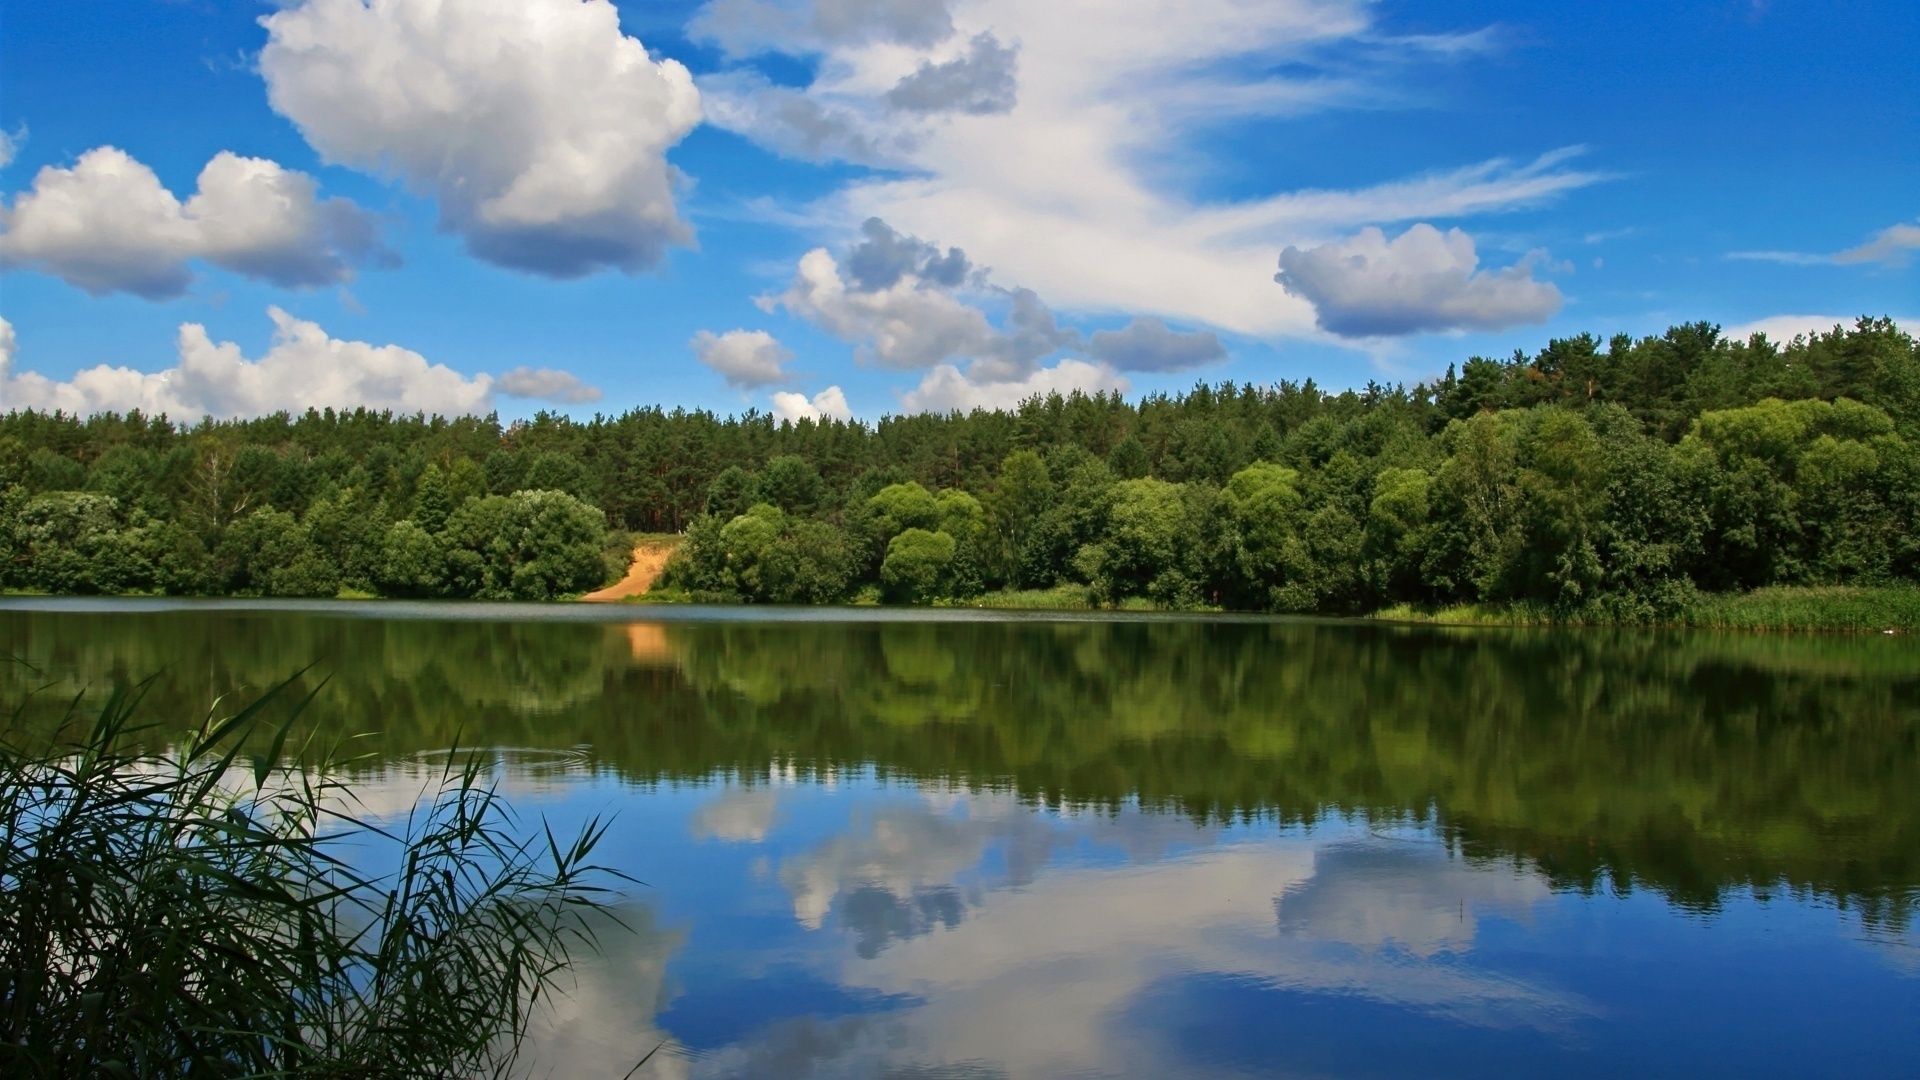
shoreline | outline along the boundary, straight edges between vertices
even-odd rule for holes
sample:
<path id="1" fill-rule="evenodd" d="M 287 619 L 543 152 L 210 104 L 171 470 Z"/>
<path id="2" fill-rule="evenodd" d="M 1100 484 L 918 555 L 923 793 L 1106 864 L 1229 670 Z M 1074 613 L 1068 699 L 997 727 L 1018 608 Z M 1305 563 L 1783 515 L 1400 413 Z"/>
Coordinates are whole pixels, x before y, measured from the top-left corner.
<path id="1" fill-rule="evenodd" d="M 1772 587 L 1744 594 L 1702 594 L 1678 618 L 1596 619 L 1562 615 L 1521 604 L 1472 604 L 1423 609 L 1402 605 L 1358 615 L 1237 611 L 1206 607 L 1164 607 L 1137 600 L 1110 607 L 1092 603 L 1082 588 L 1065 586 L 1052 589 L 1000 593 L 927 605 L 860 603 L 825 605 L 739 604 L 698 598 L 678 590 L 603 597 L 592 594 L 546 602 L 408 600 L 356 594 L 321 598 L 139 594 L 93 595 L 0 591 L 0 608 L 9 600 L 75 601 L 112 606 L 115 601 L 307 608 L 336 612 L 359 608 L 430 609 L 485 608 L 507 613 L 546 609 L 598 609 L 608 616 L 622 607 L 715 611 L 762 611 L 775 618 L 792 618 L 801 613 L 854 613 L 887 621 L 912 620 L 917 614 L 950 620 L 967 612 L 1091 618 L 1173 616 L 1230 620 L 1278 618 L 1416 626 L 1506 628 L 1734 630 L 1770 633 L 1818 633 L 1903 635 L 1920 633 L 1920 589 L 1905 587 L 1814 586 Z"/>

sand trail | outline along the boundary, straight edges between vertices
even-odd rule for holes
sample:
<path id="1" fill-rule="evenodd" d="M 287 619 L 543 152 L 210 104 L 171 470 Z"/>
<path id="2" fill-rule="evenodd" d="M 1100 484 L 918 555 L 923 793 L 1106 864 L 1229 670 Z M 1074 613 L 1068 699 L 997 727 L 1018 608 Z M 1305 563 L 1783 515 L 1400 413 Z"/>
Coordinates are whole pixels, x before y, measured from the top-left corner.
<path id="1" fill-rule="evenodd" d="M 678 538 L 671 540 L 644 542 L 635 547 L 628 572 L 622 580 L 603 589 L 582 596 L 581 600 L 591 602 L 610 602 L 644 594 L 664 569 L 669 559 L 678 546 Z"/>

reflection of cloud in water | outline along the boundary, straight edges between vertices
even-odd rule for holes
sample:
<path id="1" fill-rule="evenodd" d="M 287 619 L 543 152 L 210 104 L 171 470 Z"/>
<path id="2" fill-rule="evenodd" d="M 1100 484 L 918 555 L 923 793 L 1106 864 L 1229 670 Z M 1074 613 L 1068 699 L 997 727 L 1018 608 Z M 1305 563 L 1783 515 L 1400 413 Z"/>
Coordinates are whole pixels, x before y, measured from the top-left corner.
<path id="1" fill-rule="evenodd" d="M 1395 842 L 1351 842 L 1328 845 L 1315 850 L 1313 877 L 1290 888 L 1273 902 L 1282 934 L 1370 949 L 1392 945 L 1424 960 L 1444 951 L 1462 951 L 1472 945 L 1478 913 L 1494 912 L 1511 917 L 1523 916 L 1551 892 L 1540 878 L 1502 868 L 1476 868 L 1452 857 L 1434 843 L 1406 840 Z"/>
<path id="2" fill-rule="evenodd" d="M 937 925 L 951 930 L 961 922 L 965 902 L 958 890 L 950 886 L 916 887 L 908 897 L 900 897 L 888 890 L 874 885 L 860 885 L 840 900 L 839 922 L 859 936 L 855 952 L 863 958 L 872 958 L 892 940 L 910 938 L 929 932 Z"/>
<path id="3" fill-rule="evenodd" d="M 625 928 L 611 923 L 594 927 L 601 955 L 574 967 L 570 984 L 564 977 L 560 990 L 536 1016 L 518 1073 L 528 1077 L 606 1078 L 612 1080 L 625 1076 L 650 1050 L 661 1048 L 636 1076 L 659 1080 L 678 1080 L 688 1075 L 688 1064 L 654 1022 L 669 997 L 664 988 L 667 961 L 682 945 L 682 935 L 655 927 L 648 907 L 628 904 L 614 913 Z"/>
<path id="4" fill-rule="evenodd" d="M 780 880 L 792 896 L 796 918 L 809 929 L 819 929 L 837 900 L 862 887 L 882 890 L 903 904 L 929 888 L 949 886 L 981 864 L 991 844 L 1005 867 L 1001 885 L 1020 886 L 1031 882 L 1059 848 L 1084 840 L 1121 846 L 1133 858 L 1150 857 L 1177 843 L 1210 843 L 1214 831 L 1180 819 L 1131 811 L 1116 816 L 1040 814 L 1010 795 L 990 794 L 958 798 L 942 792 L 922 801 L 893 803 L 856 814 L 849 831 L 780 866 Z"/>
<path id="5" fill-rule="evenodd" d="M 1523 916 L 1550 893 L 1538 877 L 1508 866 L 1474 866 L 1420 841 L 1315 842 L 1305 837 L 1220 845 L 1218 835 L 1169 817 L 1131 812 L 1049 818 L 1009 800 L 982 796 L 947 812 L 926 804 L 895 804 L 856 818 L 849 832 L 780 867 L 801 924 L 817 929 L 831 910 L 856 942 L 851 954 L 840 954 L 838 979 L 850 988 L 920 999 L 925 1004 L 865 1022 L 831 1061 L 814 1060 L 811 1076 L 894 1075 L 902 1062 L 976 1070 L 985 1061 L 1008 1076 L 1176 1074 L 1192 1063 L 1156 1060 L 1152 1046 L 1131 1033 L 1125 1014 L 1158 983 L 1192 974 L 1217 974 L 1300 993 L 1353 995 L 1478 1026 L 1562 1031 L 1594 1010 L 1578 998 L 1467 964 L 1478 918 Z M 1056 851 L 1084 840 L 1144 852 L 1128 866 L 1066 866 L 1036 875 Z M 1006 845 L 1008 867 L 1026 861 L 1018 882 L 979 882 L 981 861 L 996 842 Z M 1180 840 L 1195 849 L 1184 855 L 1158 855 Z"/>
<path id="6" fill-rule="evenodd" d="M 777 808 L 775 792 L 768 788 L 743 788 L 729 785 L 723 792 L 704 804 L 693 815 L 689 825 L 692 838 L 757 843 L 765 839 L 774 822 Z"/>

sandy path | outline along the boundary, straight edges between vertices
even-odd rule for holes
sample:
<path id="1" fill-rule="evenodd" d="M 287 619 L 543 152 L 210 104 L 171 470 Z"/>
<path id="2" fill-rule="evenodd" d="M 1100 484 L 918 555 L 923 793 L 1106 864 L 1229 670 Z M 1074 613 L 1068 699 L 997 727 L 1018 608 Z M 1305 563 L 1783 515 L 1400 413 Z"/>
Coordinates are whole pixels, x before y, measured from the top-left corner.
<path id="1" fill-rule="evenodd" d="M 675 541 L 654 541 L 641 544 L 635 548 L 628 572 L 622 580 L 604 589 L 582 596 L 581 600 L 591 602 L 610 602 L 645 594 L 665 567 L 668 560 L 679 544 Z"/>

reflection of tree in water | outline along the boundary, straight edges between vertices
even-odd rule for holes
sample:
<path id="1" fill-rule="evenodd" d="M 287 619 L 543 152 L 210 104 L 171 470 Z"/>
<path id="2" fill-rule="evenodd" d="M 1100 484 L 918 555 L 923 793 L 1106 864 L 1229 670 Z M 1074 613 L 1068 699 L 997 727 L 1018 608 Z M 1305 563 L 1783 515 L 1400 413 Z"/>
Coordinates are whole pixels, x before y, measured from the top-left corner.
<path id="1" fill-rule="evenodd" d="M 396 755 L 461 741 L 532 747 L 592 746 L 598 762 L 636 780 L 764 775 L 771 764 L 806 772 L 871 766 L 883 775 L 1013 791 L 1028 800 L 1112 808 L 1131 801 L 1209 821 L 1255 816 L 1310 822 L 1332 812 L 1435 822 L 1466 854 L 1526 858 L 1562 885 L 1583 888 L 1646 886 L 1704 908 L 1734 885 L 1805 887 L 1898 920 L 1920 884 L 1920 642 L 1905 638 L 1584 631 L 1456 630 L 1353 624 L 1182 621 L 974 623 L 669 623 L 639 659 L 624 625 L 363 619 L 201 610 L 162 614 L 0 614 L 8 648 L 42 670 L 0 664 L 9 701 L 51 679 L 47 699 L 162 670 L 151 715 L 196 717 L 214 695 L 269 682 L 316 660 L 333 678 L 312 713 L 345 728 L 380 731 L 379 749 Z"/>

